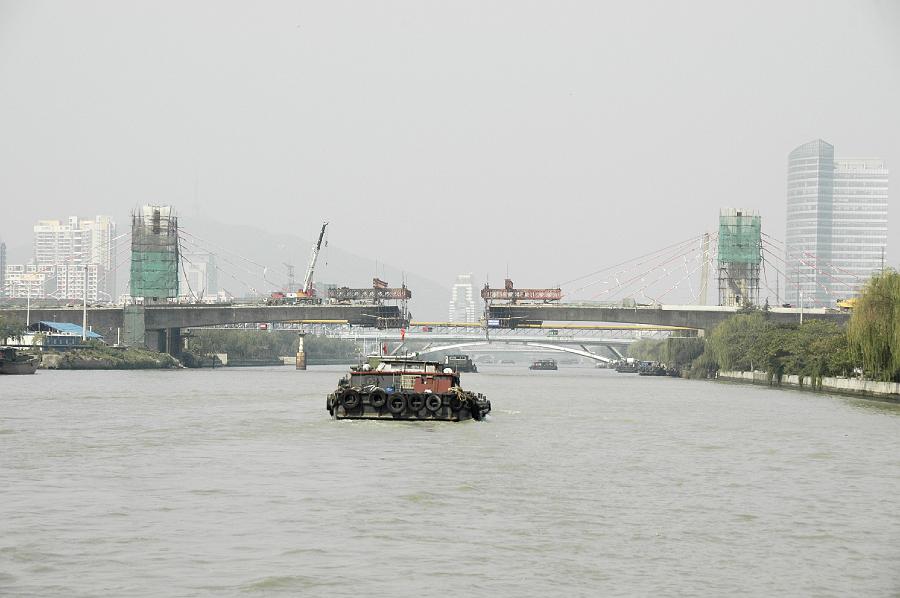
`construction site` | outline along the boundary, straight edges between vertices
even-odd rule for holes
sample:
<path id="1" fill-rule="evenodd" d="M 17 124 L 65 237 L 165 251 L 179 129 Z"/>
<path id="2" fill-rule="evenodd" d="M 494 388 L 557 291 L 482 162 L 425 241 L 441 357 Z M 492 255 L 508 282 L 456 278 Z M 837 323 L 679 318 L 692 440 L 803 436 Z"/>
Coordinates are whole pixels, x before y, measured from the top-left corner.
<path id="1" fill-rule="evenodd" d="M 759 304 L 760 294 L 760 267 L 762 260 L 761 219 L 758 214 L 745 210 L 729 208 L 720 211 L 718 241 L 718 302 L 719 306 L 739 307 Z"/>
<path id="2" fill-rule="evenodd" d="M 132 240 L 130 282 L 130 294 L 132 298 L 142 299 L 145 304 L 157 303 L 178 297 L 180 256 L 177 219 L 170 206 L 159 206 L 147 205 L 132 214 Z"/>

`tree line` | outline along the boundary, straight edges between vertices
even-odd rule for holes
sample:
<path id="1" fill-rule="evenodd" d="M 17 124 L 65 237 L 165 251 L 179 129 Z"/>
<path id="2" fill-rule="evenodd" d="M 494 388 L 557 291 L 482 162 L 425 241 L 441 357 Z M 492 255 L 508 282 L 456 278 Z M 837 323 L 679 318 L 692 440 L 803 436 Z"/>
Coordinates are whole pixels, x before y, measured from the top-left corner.
<path id="1" fill-rule="evenodd" d="M 693 377 L 704 377 L 717 370 L 766 371 L 771 380 L 780 381 L 784 375 L 810 376 L 816 385 L 823 377 L 860 375 L 871 380 L 900 382 L 900 274 L 889 269 L 871 278 L 855 303 L 849 324 L 845 327 L 829 322 L 809 320 L 800 325 L 777 324 L 768 319 L 768 309 L 753 310 L 735 316 L 721 323 L 705 338 L 672 338 L 658 341 L 642 340 L 629 347 L 629 354 L 635 358 L 662 362 L 681 368 Z"/>
<path id="2" fill-rule="evenodd" d="M 187 351 L 197 355 L 208 355 L 218 353 L 227 353 L 231 359 L 261 359 L 295 355 L 299 345 L 299 338 L 296 333 L 271 331 L 228 329 L 194 330 L 187 340 Z M 355 342 L 324 337 L 306 336 L 304 340 L 304 349 L 308 360 L 331 360 L 346 359 L 349 364 L 358 358 L 358 351 Z"/>

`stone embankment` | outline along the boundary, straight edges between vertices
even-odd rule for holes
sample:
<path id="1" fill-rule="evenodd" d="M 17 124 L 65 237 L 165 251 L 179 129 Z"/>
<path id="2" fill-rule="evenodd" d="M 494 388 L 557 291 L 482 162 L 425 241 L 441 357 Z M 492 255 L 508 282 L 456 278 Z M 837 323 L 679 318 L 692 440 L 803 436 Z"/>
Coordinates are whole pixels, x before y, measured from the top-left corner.
<path id="1" fill-rule="evenodd" d="M 740 382 L 809 390 L 855 395 L 900 403 L 900 383 L 883 382 L 853 378 L 824 377 L 819 379 L 814 379 L 808 376 L 786 375 L 779 382 L 771 380 L 766 372 L 762 371 L 745 372 L 741 371 L 718 371 L 717 380 Z"/>

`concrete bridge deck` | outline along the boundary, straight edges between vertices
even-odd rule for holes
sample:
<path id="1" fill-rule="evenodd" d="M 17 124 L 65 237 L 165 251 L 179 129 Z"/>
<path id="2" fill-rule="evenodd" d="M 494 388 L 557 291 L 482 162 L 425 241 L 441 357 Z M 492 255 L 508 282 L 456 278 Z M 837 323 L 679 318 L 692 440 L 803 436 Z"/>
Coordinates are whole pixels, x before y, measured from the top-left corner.
<path id="1" fill-rule="evenodd" d="M 514 326 L 516 322 L 538 321 L 545 322 L 608 322 L 670 326 L 710 331 L 718 324 L 740 312 L 738 307 L 674 305 L 623 307 L 570 304 L 523 304 L 517 305 L 491 305 L 487 316 L 491 319 L 510 320 Z M 845 325 L 849 320 L 850 313 L 822 308 L 802 310 L 804 320 L 823 320 Z M 766 316 L 775 323 L 796 324 L 800 322 L 801 308 L 771 308 Z"/>
<path id="2" fill-rule="evenodd" d="M 152 349 L 175 351 L 172 336 L 178 337 L 177 331 L 183 328 L 245 323 L 314 320 L 325 321 L 343 321 L 360 326 L 376 326 L 380 319 L 396 319 L 401 316 L 397 306 L 373 305 L 184 305 L 166 305 L 87 308 L 87 322 L 90 329 L 104 336 L 107 342 L 114 342 L 119 338 L 130 344 L 144 344 Z M 30 310 L 30 322 L 42 321 L 69 322 L 81 325 L 83 315 L 81 307 L 37 308 Z M 22 322 L 26 321 L 26 310 L 21 308 L 11 309 L 0 309 L 0 315 Z M 140 322 L 136 323 L 135 314 L 140 315 Z"/>

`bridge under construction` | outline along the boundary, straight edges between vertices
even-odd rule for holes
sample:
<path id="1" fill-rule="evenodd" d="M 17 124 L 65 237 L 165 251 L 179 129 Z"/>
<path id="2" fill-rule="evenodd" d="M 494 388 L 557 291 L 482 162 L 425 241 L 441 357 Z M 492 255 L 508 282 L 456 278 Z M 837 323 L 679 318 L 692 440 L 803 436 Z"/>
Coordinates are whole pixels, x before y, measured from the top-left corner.
<path id="1" fill-rule="evenodd" d="M 595 271 L 552 288 L 517 288 L 509 278 L 500 289 L 485 285 L 481 292 L 485 314 L 480 322 L 410 321 L 407 305 L 413 294 L 405 285 L 390 289 L 385 281 L 375 278 L 371 288 L 334 287 L 320 297 L 312 283 L 316 259 L 324 245 L 325 223 L 320 230 L 301 290 L 273 293 L 250 304 L 228 303 L 180 303 L 178 267 L 182 244 L 205 243 L 195 235 L 182 230 L 170 206 L 145 206 L 134 214 L 132 226 L 131 304 L 117 307 L 61 307 L 33 309 L 19 307 L 0 310 L 2 314 L 24 321 L 86 322 L 90 329 L 118 342 L 176 353 L 181 349 L 181 329 L 214 326 L 247 326 L 282 323 L 281 328 L 297 325 L 343 325 L 380 330 L 371 336 L 386 336 L 381 330 L 395 330 L 401 341 L 437 339 L 436 331 L 443 331 L 444 341 L 455 342 L 515 342 L 504 330 L 525 331 L 518 341 L 575 347 L 595 343 L 598 332 L 611 348 L 627 343 L 625 338 L 613 339 L 612 332 L 629 332 L 631 339 L 652 333 L 671 335 L 703 334 L 735 314 L 762 307 L 766 317 L 780 324 L 794 324 L 813 319 L 845 323 L 851 314 L 841 310 L 779 304 L 778 275 L 772 290 L 766 267 L 784 277 L 771 258 L 778 253 L 761 229 L 759 216 L 742 210 L 722 211 L 718 234 L 703 234 Z M 714 252 L 718 261 L 719 306 L 706 305 L 708 281 Z M 692 304 L 666 304 L 667 296 L 684 285 L 697 300 Z M 757 306 L 762 286 L 774 294 L 776 305 Z M 259 267 L 265 280 L 267 268 L 245 257 L 246 269 Z"/>

